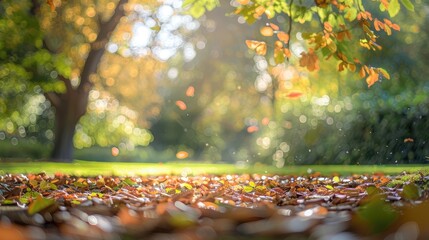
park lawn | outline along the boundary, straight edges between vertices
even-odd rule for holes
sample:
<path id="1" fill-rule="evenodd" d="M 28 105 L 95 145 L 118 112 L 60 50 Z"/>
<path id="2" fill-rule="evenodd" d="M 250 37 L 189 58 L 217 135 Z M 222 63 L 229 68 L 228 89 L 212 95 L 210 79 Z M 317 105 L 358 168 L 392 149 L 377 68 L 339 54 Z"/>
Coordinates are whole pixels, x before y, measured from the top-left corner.
<path id="1" fill-rule="evenodd" d="M 404 172 L 413 172 L 420 171 L 429 172 L 429 165 L 314 165 L 292 166 L 285 166 L 282 168 L 277 168 L 273 166 L 258 164 L 246 167 L 238 167 L 232 164 L 219 163 L 219 164 L 196 162 L 185 162 L 149 163 L 121 162 L 98 162 L 77 160 L 72 163 L 42 162 L 10 162 L 0 162 L 0 175 L 11 173 L 37 173 L 44 172 L 51 175 L 59 173 L 83 176 L 111 175 L 122 176 L 144 176 L 165 175 L 190 175 L 213 174 L 234 174 L 251 173 L 268 174 L 291 175 L 304 175 L 319 172 L 323 175 L 331 175 L 336 174 L 343 175 L 384 173 L 392 175 Z"/>

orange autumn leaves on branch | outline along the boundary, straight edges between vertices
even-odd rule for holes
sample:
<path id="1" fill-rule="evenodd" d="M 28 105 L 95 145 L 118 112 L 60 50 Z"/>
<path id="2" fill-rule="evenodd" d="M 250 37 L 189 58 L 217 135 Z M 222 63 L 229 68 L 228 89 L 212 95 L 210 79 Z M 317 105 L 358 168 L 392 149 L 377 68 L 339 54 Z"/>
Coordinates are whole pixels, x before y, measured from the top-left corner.
<path id="1" fill-rule="evenodd" d="M 408 0 L 381 0 L 377 2 L 359 0 L 351 1 L 329 0 L 331 1 L 318 0 L 310 7 L 298 1 L 270 0 L 251 0 L 247 1 L 237 1 L 238 5 L 234 13 L 243 17 L 250 24 L 256 21 L 266 18 L 269 22 L 259 30 L 263 37 L 271 38 L 271 41 L 251 40 L 246 41 L 247 47 L 261 56 L 271 52 L 275 65 L 291 59 L 290 45 L 292 28 L 293 24 L 302 24 L 306 22 L 319 23 L 321 30 L 300 34 L 307 44 L 306 52 L 296 54 L 300 66 L 305 68 L 309 71 L 317 71 L 320 67 L 318 63 L 322 60 L 337 60 L 337 72 L 347 71 L 356 72 L 361 78 L 366 79 L 369 88 L 382 78 L 390 79 L 389 73 L 383 68 L 370 66 L 360 61 L 349 49 L 360 47 L 372 51 L 382 50 L 382 46 L 377 41 L 383 31 L 388 37 L 395 31 L 400 31 L 400 26 L 387 17 L 379 17 L 383 14 L 377 14 L 378 18 L 373 17 L 375 11 L 366 9 L 378 9 L 382 12 L 386 12 L 391 18 L 398 14 L 402 5 L 410 11 L 414 11 L 414 5 Z M 275 16 L 282 14 L 288 18 L 284 23 L 287 32 L 281 30 L 282 26 L 270 22 Z M 372 4 L 380 4 L 375 8 L 366 7 Z"/>
<path id="2" fill-rule="evenodd" d="M 276 36 L 277 39 L 274 44 L 274 59 L 276 64 L 280 64 L 280 63 L 284 62 L 285 58 L 291 57 L 291 53 L 289 49 L 289 44 L 290 38 L 289 34 L 285 32 L 280 30 L 279 26 L 273 23 L 270 23 L 260 29 L 261 35 L 267 37 Z M 266 42 L 253 40 L 246 40 L 246 44 L 249 49 L 254 50 L 256 54 L 265 56 L 267 52 L 267 46 Z"/>

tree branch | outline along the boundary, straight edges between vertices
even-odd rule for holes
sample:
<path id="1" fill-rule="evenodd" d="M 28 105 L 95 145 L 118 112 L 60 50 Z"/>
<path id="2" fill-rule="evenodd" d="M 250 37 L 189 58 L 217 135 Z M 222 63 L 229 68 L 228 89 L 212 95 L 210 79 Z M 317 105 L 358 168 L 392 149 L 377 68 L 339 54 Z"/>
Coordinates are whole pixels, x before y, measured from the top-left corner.
<path id="1" fill-rule="evenodd" d="M 90 75 L 97 73 L 98 66 L 105 51 L 105 47 L 109 40 L 113 32 L 119 23 L 121 18 L 125 15 L 124 5 L 130 0 L 120 0 L 117 5 L 115 10 L 113 14 L 109 20 L 105 22 L 100 24 L 99 28 L 99 32 L 97 37 L 95 41 L 91 44 L 91 48 L 82 71 L 81 74 L 81 82 L 77 90 L 82 90 L 86 91 L 94 84 L 90 82 Z"/>
<path id="2" fill-rule="evenodd" d="M 59 75 L 58 78 L 65 84 L 67 91 L 69 91 L 73 90 L 73 85 L 72 87 L 71 81 L 70 79 L 63 77 L 65 76 Z"/>
<path id="3" fill-rule="evenodd" d="M 39 13 L 40 9 L 40 4 L 38 0 L 33 0 L 31 1 L 32 5 L 30 9 L 30 13 L 34 16 L 35 16 Z"/>
<path id="4" fill-rule="evenodd" d="M 288 32 L 287 32 L 289 36 L 289 38 L 286 44 L 287 44 L 288 47 L 290 47 L 289 45 L 291 37 L 292 27 L 293 16 L 292 15 L 292 5 L 294 0 L 291 0 L 289 7 L 289 25 Z"/>
<path id="5" fill-rule="evenodd" d="M 45 95 L 44 96 L 50 101 L 54 108 L 58 109 L 60 107 L 61 103 L 61 99 L 58 93 L 54 92 L 47 92 L 43 94 Z"/>

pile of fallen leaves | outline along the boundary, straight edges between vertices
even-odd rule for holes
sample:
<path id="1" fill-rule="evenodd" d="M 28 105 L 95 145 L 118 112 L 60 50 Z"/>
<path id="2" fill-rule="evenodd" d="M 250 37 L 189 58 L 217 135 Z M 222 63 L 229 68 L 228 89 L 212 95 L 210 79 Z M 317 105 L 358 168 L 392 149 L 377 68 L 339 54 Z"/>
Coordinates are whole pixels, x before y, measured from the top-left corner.
<path id="1" fill-rule="evenodd" d="M 346 176 L 323 176 L 319 173 L 311 174 L 307 176 L 288 176 L 248 174 L 241 175 L 167 176 L 145 177 L 117 177 L 113 176 L 81 177 L 58 174 L 51 176 L 40 174 L 24 174 L 0 176 L 0 239 L 219 239 L 358 239 L 365 237 L 376 239 L 429 239 L 429 228 L 427 228 L 427 215 L 429 211 L 429 176 L 421 173 L 387 176 L 382 174 Z"/>

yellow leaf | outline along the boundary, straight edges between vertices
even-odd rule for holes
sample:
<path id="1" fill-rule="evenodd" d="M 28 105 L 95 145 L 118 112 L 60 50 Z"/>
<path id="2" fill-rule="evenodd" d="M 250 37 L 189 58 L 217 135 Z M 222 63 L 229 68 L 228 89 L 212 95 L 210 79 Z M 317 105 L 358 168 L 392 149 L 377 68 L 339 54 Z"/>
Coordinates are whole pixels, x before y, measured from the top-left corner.
<path id="1" fill-rule="evenodd" d="M 280 41 L 276 41 L 275 44 L 275 49 L 282 49 L 283 47 L 283 43 Z"/>
<path id="2" fill-rule="evenodd" d="M 246 44 L 249 49 L 254 50 L 257 54 L 261 55 L 265 55 L 267 50 L 267 46 L 265 42 L 263 42 L 252 40 L 246 40 Z"/>
<path id="3" fill-rule="evenodd" d="M 392 33 L 391 28 L 390 27 L 385 25 L 384 28 L 384 30 L 387 34 L 389 37 Z"/>
<path id="4" fill-rule="evenodd" d="M 337 183 L 340 182 L 340 178 L 338 176 L 334 176 L 333 178 L 333 182 Z"/>
<path id="5" fill-rule="evenodd" d="M 356 70 L 356 65 L 351 63 L 348 64 L 348 68 L 351 72 L 355 72 Z"/>
<path id="6" fill-rule="evenodd" d="M 278 64 L 283 63 L 285 58 L 284 53 L 282 49 L 276 48 L 274 51 L 274 59 L 276 64 Z"/>
<path id="7" fill-rule="evenodd" d="M 382 74 L 385 78 L 390 80 L 390 75 L 385 69 L 381 68 L 377 68 L 378 72 Z"/>

